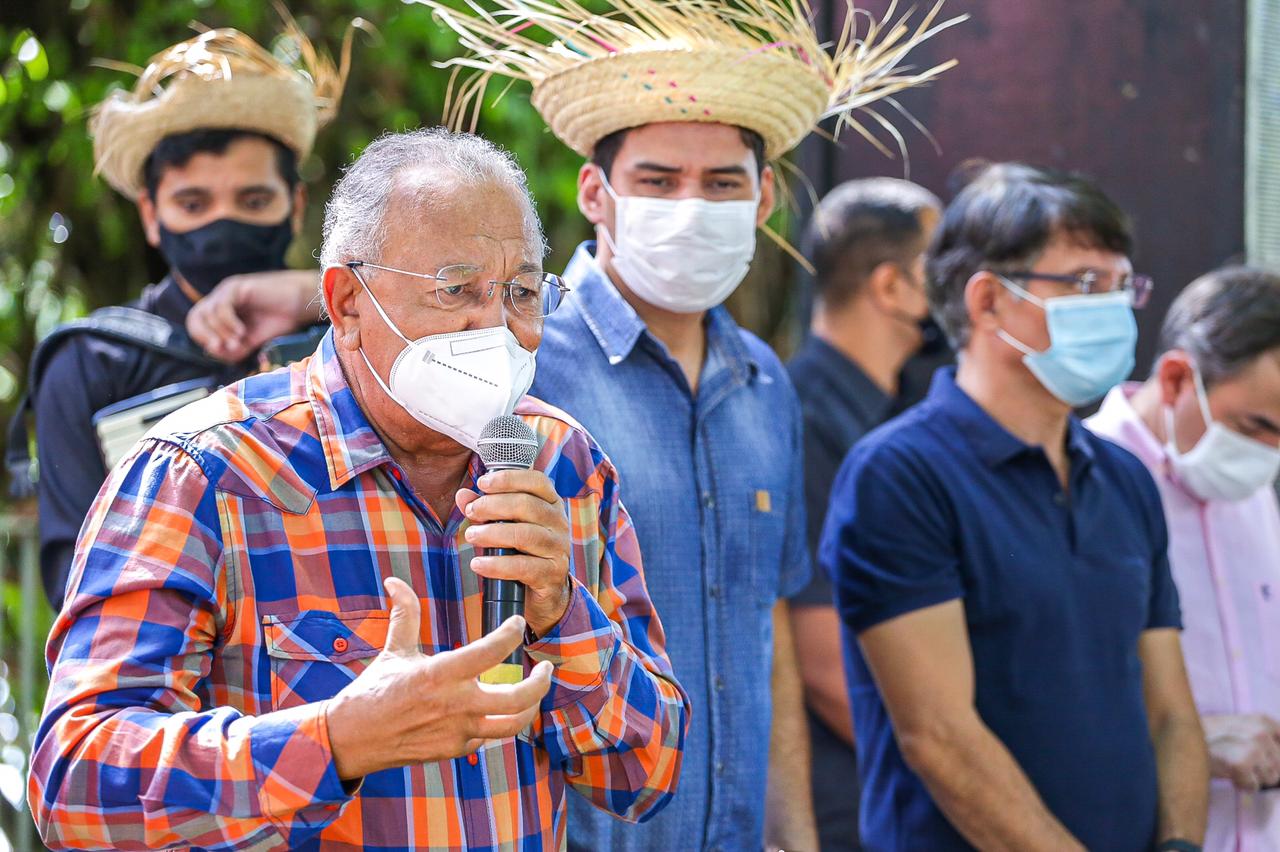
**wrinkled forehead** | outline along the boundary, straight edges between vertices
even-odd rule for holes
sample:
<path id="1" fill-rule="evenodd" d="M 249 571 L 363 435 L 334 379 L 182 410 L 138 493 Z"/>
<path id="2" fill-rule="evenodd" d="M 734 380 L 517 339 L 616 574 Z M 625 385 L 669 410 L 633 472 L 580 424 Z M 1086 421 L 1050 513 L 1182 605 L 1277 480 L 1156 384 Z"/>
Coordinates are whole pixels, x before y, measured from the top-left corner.
<path id="1" fill-rule="evenodd" d="M 503 181 L 474 176 L 453 176 L 436 170 L 420 169 L 398 175 L 386 209 L 382 262 L 391 265 L 410 262 L 428 272 L 445 264 L 464 263 L 494 268 L 495 274 L 518 265 L 540 264 L 542 256 L 542 236 L 529 201 L 521 189 Z"/>

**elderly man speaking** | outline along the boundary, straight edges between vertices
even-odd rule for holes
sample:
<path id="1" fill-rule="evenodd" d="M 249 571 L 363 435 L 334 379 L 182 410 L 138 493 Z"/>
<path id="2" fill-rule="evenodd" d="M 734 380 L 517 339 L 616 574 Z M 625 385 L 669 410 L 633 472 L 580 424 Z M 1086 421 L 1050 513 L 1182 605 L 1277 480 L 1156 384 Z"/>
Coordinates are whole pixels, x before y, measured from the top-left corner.
<path id="1" fill-rule="evenodd" d="M 382 137 L 350 167 L 325 212 L 323 296 L 334 326 L 315 355 L 292 369 L 250 378 L 169 417 L 112 473 L 81 533 L 65 606 L 50 637 L 52 684 L 33 757 L 29 797 L 44 840 L 57 848 L 118 848 L 520 850 L 562 847 L 566 784 L 625 819 L 644 819 L 667 802 L 676 785 L 689 709 L 664 652 L 662 630 L 645 588 L 637 546 L 612 465 L 586 433 L 559 411 L 526 397 L 543 320 L 564 294 L 558 278 L 541 273 L 542 236 L 523 175 L 510 157 L 478 138 L 433 130 Z M 535 470 L 486 472 L 474 452 L 482 426 L 513 408 L 539 439 Z M 481 638 L 481 586 L 484 577 L 518 580 L 527 586 L 526 612 Z M 476 679 L 522 644 L 530 662 L 520 683 L 492 686 Z"/>

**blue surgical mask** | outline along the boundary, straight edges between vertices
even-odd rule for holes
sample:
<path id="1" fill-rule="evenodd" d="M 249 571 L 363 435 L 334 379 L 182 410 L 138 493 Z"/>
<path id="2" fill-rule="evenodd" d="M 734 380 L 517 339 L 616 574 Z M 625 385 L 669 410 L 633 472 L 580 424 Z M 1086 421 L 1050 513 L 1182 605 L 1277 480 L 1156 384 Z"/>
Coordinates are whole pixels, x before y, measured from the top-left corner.
<path id="1" fill-rule="evenodd" d="M 1035 351 L 1000 328 L 997 332 L 1001 339 L 1024 354 L 1023 362 L 1049 392 L 1064 403 L 1074 407 L 1081 406 L 1100 398 L 1129 375 L 1134 367 L 1137 327 L 1129 294 L 1124 292 L 1067 296 L 1042 299 L 998 275 L 1003 284 L 1018 296 L 1035 304 L 1045 311 L 1050 342 L 1049 349 Z"/>

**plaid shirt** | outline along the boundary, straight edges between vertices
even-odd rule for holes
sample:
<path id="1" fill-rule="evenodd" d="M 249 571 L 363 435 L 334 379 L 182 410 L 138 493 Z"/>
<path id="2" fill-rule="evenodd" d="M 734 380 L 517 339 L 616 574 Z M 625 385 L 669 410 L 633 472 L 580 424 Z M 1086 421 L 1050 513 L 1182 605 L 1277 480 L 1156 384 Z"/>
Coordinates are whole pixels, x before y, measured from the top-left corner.
<path id="1" fill-rule="evenodd" d="M 552 686 L 527 736 L 489 743 L 473 755 L 370 774 L 352 795 L 337 776 L 325 726 L 324 702 L 355 677 L 384 644 L 389 614 L 382 579 L 398 575 L 420 594 L 424 653 L 458 648 L 480 634 L 481 590 L 463 534 L 468 523 L 457 509 L 443 525 L 412 490 L 356 403 L 337 362 L 330 333 L 315 356 L 291 368 L 249 379 L 171 416 L 110 475 L 81 532 L 67 598 L 47 645 L 52 683 L 33 755 L 28 799 L 46 842 L 58 847 L 379 850 L 525 850 L 565 846 L 565 785 L 626 820 L 643 820 L 666 804 L 677 783 L 690 706 L 665 657 L 662 628 L 646 591 L 637 544 L 612 465 L 584 431 L 562 413 L 529 397 L 517 409 L 544 442 L 535 467 L 547 472 L 565 502 L 571 525 L 572 602 L 558 626 L 527 648 L 529 658 L 556 663 Z M 471 488 L 483 469 L 474 457 L 466 479 Z"/>

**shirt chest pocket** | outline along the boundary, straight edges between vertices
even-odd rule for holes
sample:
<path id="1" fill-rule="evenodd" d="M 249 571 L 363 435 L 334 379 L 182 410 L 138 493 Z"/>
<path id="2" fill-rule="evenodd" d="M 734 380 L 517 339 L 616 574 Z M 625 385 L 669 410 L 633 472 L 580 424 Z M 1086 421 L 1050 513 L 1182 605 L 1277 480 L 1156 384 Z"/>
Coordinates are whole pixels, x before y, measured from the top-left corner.
<path id="1" fill-rule="evenodd" d="M 287 616 L 264 616 L 262 620 L 269 662 L 272 710 L 279 710 L 329 698 L 353 681 L 385 644 L 389 615 L 386 611 L 333 612 L 314 610 Z"/>
<path id="2" fill-rule="evenodd" d="M 772 606 L 779 593 L 780 580 L 784 567 L 782 563 L 786 526 L 785 507 L 781 499 L 781 492 L 769 487 L 750 490 L 747 509 L 748 515 L 748 545 L 750 578 L 754 592 L 762 604 Z"/>

